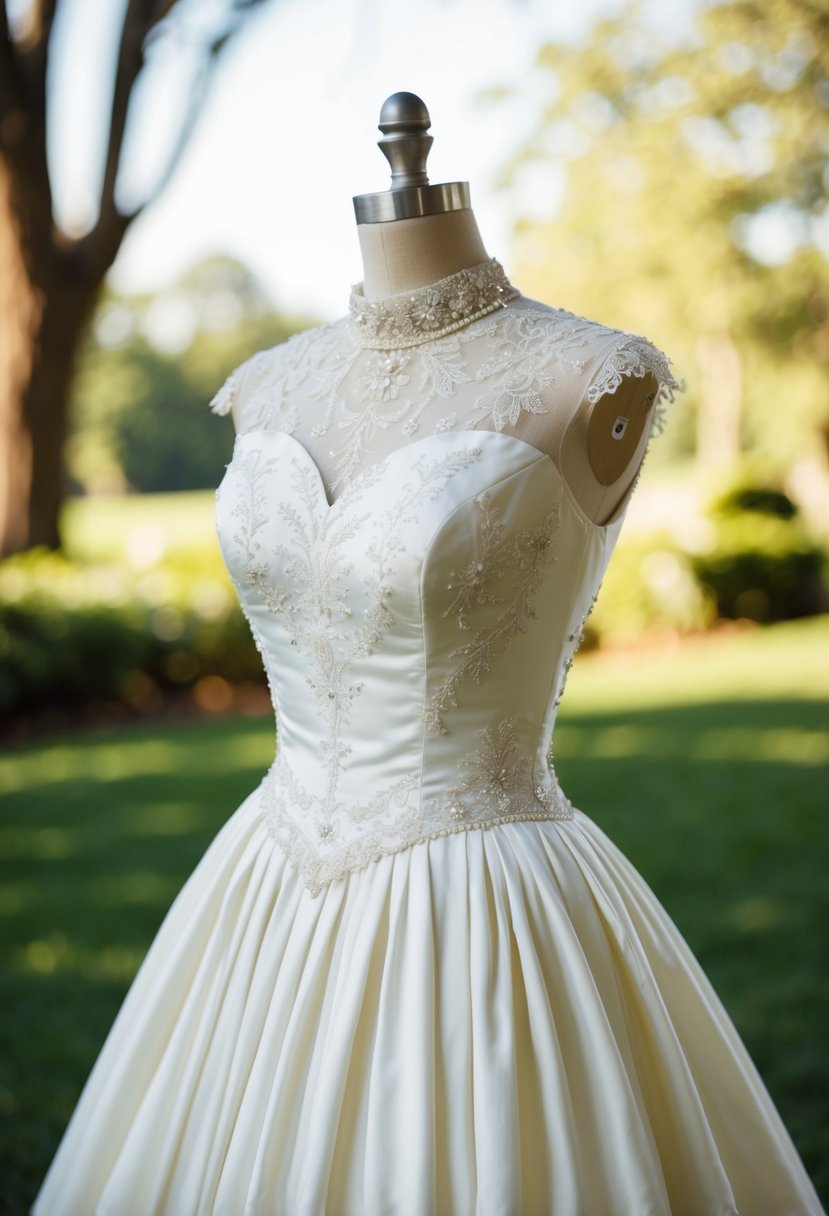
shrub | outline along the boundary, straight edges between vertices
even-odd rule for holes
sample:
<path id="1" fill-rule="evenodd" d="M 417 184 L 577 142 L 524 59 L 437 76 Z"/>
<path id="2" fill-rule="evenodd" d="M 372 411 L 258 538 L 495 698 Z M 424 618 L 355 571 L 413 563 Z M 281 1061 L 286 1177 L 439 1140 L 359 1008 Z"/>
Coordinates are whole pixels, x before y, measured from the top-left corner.
<path id="1" fill-rule="evenodd" d="M 172 561 L 137 573 L 125 566 L 75 564 L 45 549 L 36 549 L 5 561 L 0 568 L 0 719 L 51 709 L 71 710 L 94 703 L 115 701 L 141 709 L 157 703 L 165 692 L 190 687 L 210 676 L 231 684 L 243 682 L 266 683 L 261 661 L 228 579 L 218 571 L 208 574 L 201 559 L 189 571 L 184 563 Z"/>
<path id="2" fill-rule="evenodd" d="M 709 549 L 690 558 L 698 582 L 714 597 L 718 616 L 732 619 L 746 618 L 761 622 L 785 620 L 815 614 L 827 608 L 826 556 L 822 548 L 809 534 L 802 522 L 797 506 L 779 487 L 768 481 L 751 482 L 743 478 L 712 500 L 707 513 L 714 526 L 714 540 Z"/>
<path id="3" fill-rule="evenodd" d="M 669 534 L 655 534 L 641 540 L 625 541 L 619 544 L 610 563 L 594 610 L 588 620 L 585 635 L 585 647 L 606 641 L 626 641 L 654 629 L 667 629 L 681 634 L 706 628 L 715 618 L 713 598 L 698 586 L 688 557 Z"/>

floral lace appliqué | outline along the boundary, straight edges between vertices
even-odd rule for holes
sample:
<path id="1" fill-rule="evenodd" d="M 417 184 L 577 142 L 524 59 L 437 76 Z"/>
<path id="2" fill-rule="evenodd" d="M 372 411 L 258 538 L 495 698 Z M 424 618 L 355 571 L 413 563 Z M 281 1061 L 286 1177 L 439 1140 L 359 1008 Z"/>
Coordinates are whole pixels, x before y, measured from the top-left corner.
<path id="1" fill-rule="evenodd" d="M 632 376 L 642 378 L 650 371 L 658 381 L 658 388 L 654 403 L 651 431 L 651 435 L 658 435 L 664 432 L 667 418 L 667 403 L 674 401 L 676 393 L 684 390 L 685 385 L 676 380 L 671 371 L 669 361 L 665 355 L 642 335 L 628 335 L 627 340 L 613 350 L 604 362 L 600 372 L 588 388 L 587 395 L 589 401 L 596 404 L 605 394 L 615 392 L 621 384 L 623 379 Z"/>
<path id="2" fill-rule="evenodd" d="M 304 462 L 296 464 L 291 475 L 292 498 L 277 505 L 284 539 L 266 552 L 261 536 L 270 518 L 264 485 L 280 463 L 255 449 L 237 456 L 236 472 L 242 487 L 230 516 L 238 522 L 232 538 L 241 559 L 240 600 L 246 588 L 255 588 L 265 606 L 279 621 L 307 665 L 306 681 L 316 702 L 319 724 L 318 752 L 324 780 L 323 792 L 308 800 L 320 842 L 334 838 L 337 821 L 351 814 L 339 794 L 342 775 L 351 753 L 348 730 L 352 708 L 364 687 L 352 672 L 358 659 L 374 653 L 395 620 L 390 607 L 394 561 L 404 550 L 400 532 L 429 499 L 436 497 L 451 479 L 482 455 L 479 447 L 433 458 L 421 457 L 413 463 L 414 477 L 398 489 L 387 508 L 373 513 L 361 509 L 361 499 L 382 474 L 382 465 L 366 471 L 331 509 L 322 497 L 314 469 Z M 353 568 L 348 556 L 350 543 L 363 534 L 372 575 L 364 578 L 365 601 L 358 619 L 353 620 L 350 598 Z M 278 562 L 279 580 L 273 574 Z M 383 804 L 383 792 L 375 796 Z"/>
<path id="3" fill-rule="evenodd" d="M 318 844 L 313 843 L 295 821 L 297 807 L 313 822 L 318 800 L 300 785 L 279 754 L 261 784 L 261 810 L 268 831 L 298 871 L 311 895 L 316 896 L 331 882 L 351 872 L 425 842 L 464 831 L 481 830 L 519 821 L 573 820 L 575 809 L 560 787 L 551 763 L 547 765 L 542 778 L 533 781 L 532 760 L 521 752 L 516 731 L 516 720 L 510 717 L 499 724 L 476 731 L 476 746 L 460 760 L 458 781 L 447 786 L 443 796 L 427 800 L 420 809 L 411 795 L 420 783 L 420 771 L 408 774 L 364 802 L 344 808 L 342 820 L 316 820 Z M 345 822 L 363 826 L 360 836 L 343 839 L 341 828 Z M 389 833 L 388 816 L 395 818 L 393 832 Z"/>
<path id="4" fill-rule="evenodd" d="M 467 678 L 479 683 L 518 632 L 524 630 L 529 619 L 534 616 L 533 597 L 541 583 L 545 564 L 555 558 L 552 552 L 553 539 L 559 522 L 559 508 L 556 504 L 539 524 L 512 532 L 498 516 L 490 494 L 483 493 L 474 500 L 479 512 L 478 553 L 465 567 L 452 573 L 448 589 L 455 594 L 443 616 L 455 616 L 459 629 L 470 629 L 468 617 L 472 609 L 485 604 L 502 608 L 495 621 L 476 630 L 470 641 L 454 649 L 449 657 L 455 660 L 453 670 L 442 681 L 420 713 L 427 728 L 447 733 L 443 717 L 446 710 L 457 707 L 458 689 Z"/>
<path id="5" fill-rule="evenodd" d="M 575 811 L 559 786 L 553 770 L 549 766 L 543 780 L 534 781 L 532 755 L 520 746 L 514 718 L 510 717 L 497 724 L 479 729 L 476 733 L 477 746 L 460 761 L 461 780 L 447 787 L 442 798 L 432 800 L 426 804 L 425 813 L 430 816 L 440 816 L 461 827 L 496 822 L 500 823 L 522 819 L 571 819 Z"/>
<path id="6" fill-rule="evenodd" d="M 645 338 L 608 327 L 566 310 L 537 306 L 514 293 L 478 316 L 479 300 L 486 295 L 487 264 L 483 267 L 483 285 L 472 283 L 472 271 L 461 271 L 432 287 L 382 301 L 365 301 L 365 331 L 355 338 L 353 318 L 306 331 L 254 357 L 234 372 L 211 403 L 216 412 L 227 412 L 231 399 L 243 396 L 234 413 L 239 431 L 266 429 L 301 435 L 310 451 L 324 437 L 331 446 L 316 458 L 330 496 L 338 495 L 362 469 L 395 447 L 394 434 L 404 443 L 423 433 L 479 428 L 520 433 L 522 415 L 549 415 L 553 408 L 573 409 L 582 396 L 591 402 L 616 389 L 624 377 L 654 373 L 659 385 L 652 414 L 651 434 L 664 430 L 666 405 L 683 386 L 672 375 L 668 358 Z M 593 350 L 611 335 L 618 339 L 589 385 L 582 379 Z M 448 333 L 437 325 L 432 296 L 439 288 L 455 315 Z M 394 326 L 409 333 L 409 341 L 389 344 L 383 309 L 394 312 Z"/>

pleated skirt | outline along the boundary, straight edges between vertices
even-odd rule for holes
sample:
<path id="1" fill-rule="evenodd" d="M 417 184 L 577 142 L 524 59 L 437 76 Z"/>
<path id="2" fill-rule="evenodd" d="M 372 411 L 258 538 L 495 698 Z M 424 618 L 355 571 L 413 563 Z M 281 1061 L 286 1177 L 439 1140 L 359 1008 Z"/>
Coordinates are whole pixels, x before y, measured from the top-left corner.
<path id="1" fill-rule="evenodd" d="M 799 1216 L 824 1212 L 787 1131 L 734 1025 L 682 936 L 637 870 L 593 821 L 578 810 L 571 821 L 517 822 L 428 840 L 352 873 L 312 896 L 265 829 L 256 790 L 221 829 L 171 907 L 137 975 L 91 1073 L 33 1208 L 34 1216 L 728 1216 Z"/>

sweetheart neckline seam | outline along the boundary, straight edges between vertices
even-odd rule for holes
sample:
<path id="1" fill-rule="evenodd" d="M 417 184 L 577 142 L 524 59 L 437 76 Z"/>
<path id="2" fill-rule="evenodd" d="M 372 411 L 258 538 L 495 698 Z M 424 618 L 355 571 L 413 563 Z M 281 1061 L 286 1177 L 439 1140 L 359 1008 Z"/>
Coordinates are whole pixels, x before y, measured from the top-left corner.
<path id="1" fill-rule="evenodd" d="M 599 536 L 605 537 L 622 522 L 630 497 L 623 502 L 623 510 L 604 524 L 599 524 L 589 518 L 578 504 L 559 467 L 551 455 L 527 441 L 503 431 L 498 431 L 487 428 L 440 432 L 426 435 L 393 449 L 383 457 L 366 466 L 332 502 L 329 497 L 320 467 L 307 447 L 288 431 L 260 427 L 237 433 L 234 440 L 234 453 L 237 442 L 249 436 L 268 435 L 281 437 L 300 450 L 315 474 L 327 511 L 334 512 L 340 502 L 347 499 L 360 481 L 382 469 L 390 459 L 430 441 L 461 435 L 478 436 L 491 435 L 516 444 L 534 453 L 537 460 L 543 460 L 555 470 L 563 492 L 578 519 Z M 233 456 L 225 469 L 229 470 L 233 462 Z"/>

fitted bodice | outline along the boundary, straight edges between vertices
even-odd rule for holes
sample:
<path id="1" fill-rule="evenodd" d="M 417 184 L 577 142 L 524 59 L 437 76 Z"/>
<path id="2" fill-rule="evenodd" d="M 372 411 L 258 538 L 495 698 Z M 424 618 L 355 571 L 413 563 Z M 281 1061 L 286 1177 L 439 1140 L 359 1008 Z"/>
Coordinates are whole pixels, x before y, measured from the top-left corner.
<path id="1" fill-rule="evenodd" d="M 622 521 L 600 529 L 581 516 L 551 460 L 524 442 L 501 433 L 477 431 L 433 435 L 405 446 L 357 478 L 331 506 L 307 450 L 288 434 L 262 431 L 240 435 L 217 495 L 220 544 L 266 666 L 277 720 L 277 761 L 268 777 L 269 823 L 310 885 L 320 884 L 365 861 L 437 832 L 508 819 L 560 817 L 572 814 L 546 757 L 566 671 Z"/>
<path id="2" fill-rule="evenodd" d="M 551 456 L 504 430 L 476 426 L 435 429 L 366 461 L 333 500 L 314 457 L 300 438 L 277 425 L 284 412 L 277 410 L 236 435 L 233 455 L 217 492 L 217 527 L 221 548 L 266 668 L 276 716 L 277 744 L 274 763 L 263 781 L 262 798 L 268 826 L 312 891 L 372 860 L 433 836 L 520 819 L 567 819 L 574 811 L 557 781 L 548 752 L 563 684 L 621 526 L 624 508 L 602 527 L 584 517 Z M 226 395 L 213 400 L 220 413 L 228 405 Z"/>

